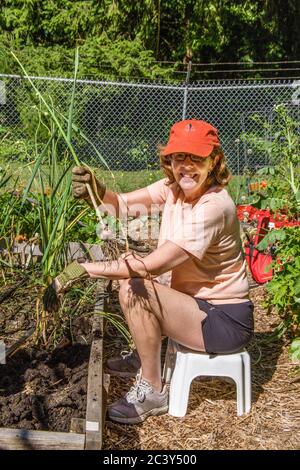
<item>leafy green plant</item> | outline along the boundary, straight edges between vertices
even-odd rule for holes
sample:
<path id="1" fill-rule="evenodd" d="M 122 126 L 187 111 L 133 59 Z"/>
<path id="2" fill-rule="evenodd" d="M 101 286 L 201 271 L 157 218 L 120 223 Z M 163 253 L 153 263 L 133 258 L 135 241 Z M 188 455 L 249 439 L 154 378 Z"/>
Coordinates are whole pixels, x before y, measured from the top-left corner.
<path id="1" fill-rule="evenodd" d="M 292 360 L 296 362 L 296 361 L 300 363 L 300 337 L 296 337 L 292 342 L 290 349 L 290 355 Z"/>
<path id="2" fill-rule="evenodd" d="M 8 172 L 6 168 L 4 168 L 0 167 L 0 190 L 3 186 L 4 188 L 8 182 L 11 178 L 12 175 Z"/>
<path id="3" fill-rule="evenodd" d="M 7 185 L 12 181 L 13 174 L 8 169 L 0 167 L 0 203 L 1 207 L 0 216 L 0 239 L 6 239 L 10 245 L 18 235 L 25 235 L 29 238 L 35 233 L 36 227 L 36 219 L 32 202 L 29 198 L 23 204 L 21 196 L 21 192 L 18 185 L 18 177 L 13 183 L 12 187 Z"/>
<path id="4" fill-rule="evenodd" d="M 149 159 L 148 150 L 148 144 L 145 142 L 141 141 L 141 142 L 135 144 L 135 146 L 128 151 L 127 154 L 127 160 L 133 163 L 134 164 L 134 168 L 145 168 Z"/>
<path id="5" fill-rule="evenodd" d="M 23 138 L 15 138 L 19 131 L 16 129 L 9 128 L 5 128 L 0 126 L 0 161 L 7 164 L 14 160 L 19 162 L 26 161 L 31 158 L 33 146 L 28 141 Z"/>
<path id="6" fill-rule="evenodd" d="M 265 121 L 258 115 L 254 115 L 253 119 L 260 124 L 260 127 L 265 130 L 268 137 L 263 138 L 254 134 L 244 134 L 241 139 L 251 144 L 251 147 L 268 155 L 271 166 L 263 168 L 257 171 L 257 177 L 267 177 L 266 187 L 265 191 L 259 193 L 256 202 L 262 209 L 269 208 L 274 211 L 282 209 L 298 217 L 300 210 L 300 152 L 299 123 L 293 118 L 292 113 L 283 103 L 274 108 L 274 118 L 272 122 Z"/>
<path id="7" fill-rule="evenodd" d="M 286 333 L 292 338 L 299 336 L 300 330 L 300 231 L 300 227 L 286 227 L 279 230 L 271 230 L 258 245 L 258 249 L 262 250 L 266 249 L 269 244 L 274 244 L 276 249 L 276 259 L 273 264 L 273 277 L 266 287 L 268 295 L 266 306 L 275 308 L 282 320 L 277 329 L 279 335 Z"/>
<path id="8" fill-rule="evenodd" d="M 37 214 L 34 203 L 29 198 L 23 203 L 21 195 L 18 191 L 9 191 L 0 194 L 0 202 L 1 206 L 0 219 L 0 238 L 8 237 L 13 240 L 17 238 L 17 236 L 22 236 L 27 240 L 34 236 L 38 228 Z"/>

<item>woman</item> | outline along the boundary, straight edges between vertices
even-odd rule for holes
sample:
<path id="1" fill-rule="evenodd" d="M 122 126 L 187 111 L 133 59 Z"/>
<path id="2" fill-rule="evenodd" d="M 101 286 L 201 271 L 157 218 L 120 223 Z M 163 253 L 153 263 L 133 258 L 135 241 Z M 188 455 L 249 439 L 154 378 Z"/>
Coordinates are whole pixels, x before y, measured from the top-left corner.
<path id="1" fill-rule="evenodd" d="M 120 302 L 142 365 L 135 384 L 125 396 L 109 407 L 109 416 L 112 420 L 123 423 L 138 423 L 149 416 L 168 412 L 168 392 L 161 379 L 161 339 L 164 335 L 189 348 L 208 353 L 230 353 L 240 350 L 248 344 L 253 332 L 253 306 L 248 297 L 248 285 L 235 205 L 224 188 L 230 178 L 230 173 L 226 165 L 216 129 L 207 122 L 195 120 L 185 120 L 172 125 L 168 144 L 161 151 L 161 165 L 167 177 L 143 189 L 120 195 L 106 189 L 97 181 L 99 200 L 116 208 L 121 215 L 134 213 L 137 204 L 149 213 L 153 205 L 162 207 L 163 211 L 158 246 L 156 250 L 142 259 L 130 255 L 114 262 L 72 264 L 54 281 L 51 289 L 60 294 L 72 282 L 82 276 L 122 280 L 120 287 Z M 74 168 L 74 196 L 89 199 L 84 183 L 90 181 L 91 176 L 88 170 L 81 168 Z M 168 285 L 161 284 L 159 276 L 168 272 L 171 276 Z M 45 307 L 53 308 L 49 301 L 46 293 Z"/>

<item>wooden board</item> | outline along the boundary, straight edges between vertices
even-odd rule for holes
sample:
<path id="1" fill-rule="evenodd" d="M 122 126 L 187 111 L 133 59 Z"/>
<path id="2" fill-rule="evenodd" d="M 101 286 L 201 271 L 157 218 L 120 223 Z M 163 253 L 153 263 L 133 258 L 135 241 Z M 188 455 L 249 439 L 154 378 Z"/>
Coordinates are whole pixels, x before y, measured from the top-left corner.
<path id="1" fill-rule="evenodd" d="M 107 399 L 109 389 L 110 379 L 110 375 L 108 374 L 103 374 L 103 379 L 102 400 L 102 414 L 103 418 L 102 423 L 104 424 L 105 422 L 105 415 L 106 411 Z M 70 432 L 82 434 L 84 434 L 86 429 L 86 420 L 81 418 L 71 418 Z M 103 436 L 104 434 L 104 426 L 102 428 Z"/>
<path id="2" fill-rule="evenodd" d="M 93 319 L 92 336 L 93 337 L 89 362 L 87 400 L 87 404 L 85 428 L 86 433 L 85 450 L 101 450 L 103 441 L 103 433 L 105 420 L 106 394 L 104 385 L 103 374 L 103 316 L 99 314 L 105 310 L 107 294 L 106 290 L 107 280 L 98 280 L 97 298 L 95 308 L 95 314 Z"/>
<path id="3" fill-rule="evenodd" d="M 76 259 L 84 257 L 92 261 L 100 261 L 104 259 L 104 255 L 100 245 L 94 244 L 83 243 L 73 242 L 69 242 L 66 246 L 66 256 L 68 261 L 70 262 Z M 11 251 L 13 254 L 28 255 L 35 257 L 41 258 L 43 254 L 40 246 L 29 242 L 24 241 L 19 243 L 15 242 L 13 244 L 11 247 Z M 0 239 L 0 251 L 7 252 L 7 247 L 5 239 Z"/>
<path id="4" fill-rule="evenodd" d="M 85 438 L 84 434 L 71 433 L 27 430 L 21 429 L 0 428 L 0 450 L 76 450 L 83 450 Z"/>

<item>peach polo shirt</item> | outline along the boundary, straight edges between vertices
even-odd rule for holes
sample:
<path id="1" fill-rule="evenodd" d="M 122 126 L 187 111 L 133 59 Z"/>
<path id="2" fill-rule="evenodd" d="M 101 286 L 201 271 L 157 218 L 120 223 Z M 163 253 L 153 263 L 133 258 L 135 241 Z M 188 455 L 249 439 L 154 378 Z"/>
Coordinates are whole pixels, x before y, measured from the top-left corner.
<path id="1" fill-rule="evenodd" d="M 220 186 L 212 186 L 204 195 L 190 203 L 184 203 L 183 194 L 176 182 L 169 186 L 166 185 L 166 178 L 146 187 L 154 204 L 160 204 L 163 208 L 162 219 L 159 236 L 158 247 L 168 240 L 176 244 L 185 250 L 191 255 L 189 259 L 173 269 L 170 273 L 170 286 L 179 291 L 208 301 L 214 304 L 239 303 L 247 301 L 249 288 L 246 272 L 246 263 L 241 244 L 239 223 L 234 203 L 226 190 Z"/>

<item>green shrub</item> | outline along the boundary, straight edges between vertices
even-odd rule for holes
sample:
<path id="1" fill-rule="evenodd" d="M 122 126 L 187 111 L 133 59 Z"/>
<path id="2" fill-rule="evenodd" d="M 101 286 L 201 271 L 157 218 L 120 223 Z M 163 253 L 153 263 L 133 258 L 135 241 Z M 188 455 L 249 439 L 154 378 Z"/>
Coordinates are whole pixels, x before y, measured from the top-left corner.
<path id="1" fill-rule="evenodd" d="M 274 230 L 269 233 L 258 246 L 259 249 L 264 250 L 271 243 L 275 244 L 276 250 L 276 260 L 273 264 L 273 268 L 274 272 L 272 280 L 267 284 L 266 288 L 268 295 L 266 302 L 266 306 L 270 308 L 274 306 L 282 321 L 277 329 L 278 335 L 286 334 L 289 338 L 293 340 L 291 353 L 296 357 L 298 353 L 300 356 L 299 341 L 294 342 L 300 334 L 300 238 L 300 227 L 286 227 L 279 230 Z"/>
<path id="2" fill-rule="evenodd" d="M 244 134 L 241 139 L 250 143 L 252 148 L 267 155 L 271 166 L 258 170 L 256 176 L 267 178 L 267 185 L 265 191 L 260 191 L 256 198 L 256 205 L 263 209 L 268 208 L 274 211 L 282 209 L 297 217 L 300 213 L 300 150 L 299 127 L 298 119 L 295 118 L 293 109 L 289 109 L 283 104 L 279 104 L 274 110 L 272 118 L 269 122 L 264 120 L 258 115 L 254 115 L 252 118 L 260 124 L 260 128 L 264 130 L 266 137 L 262 137 L 255 134 Z"/>

